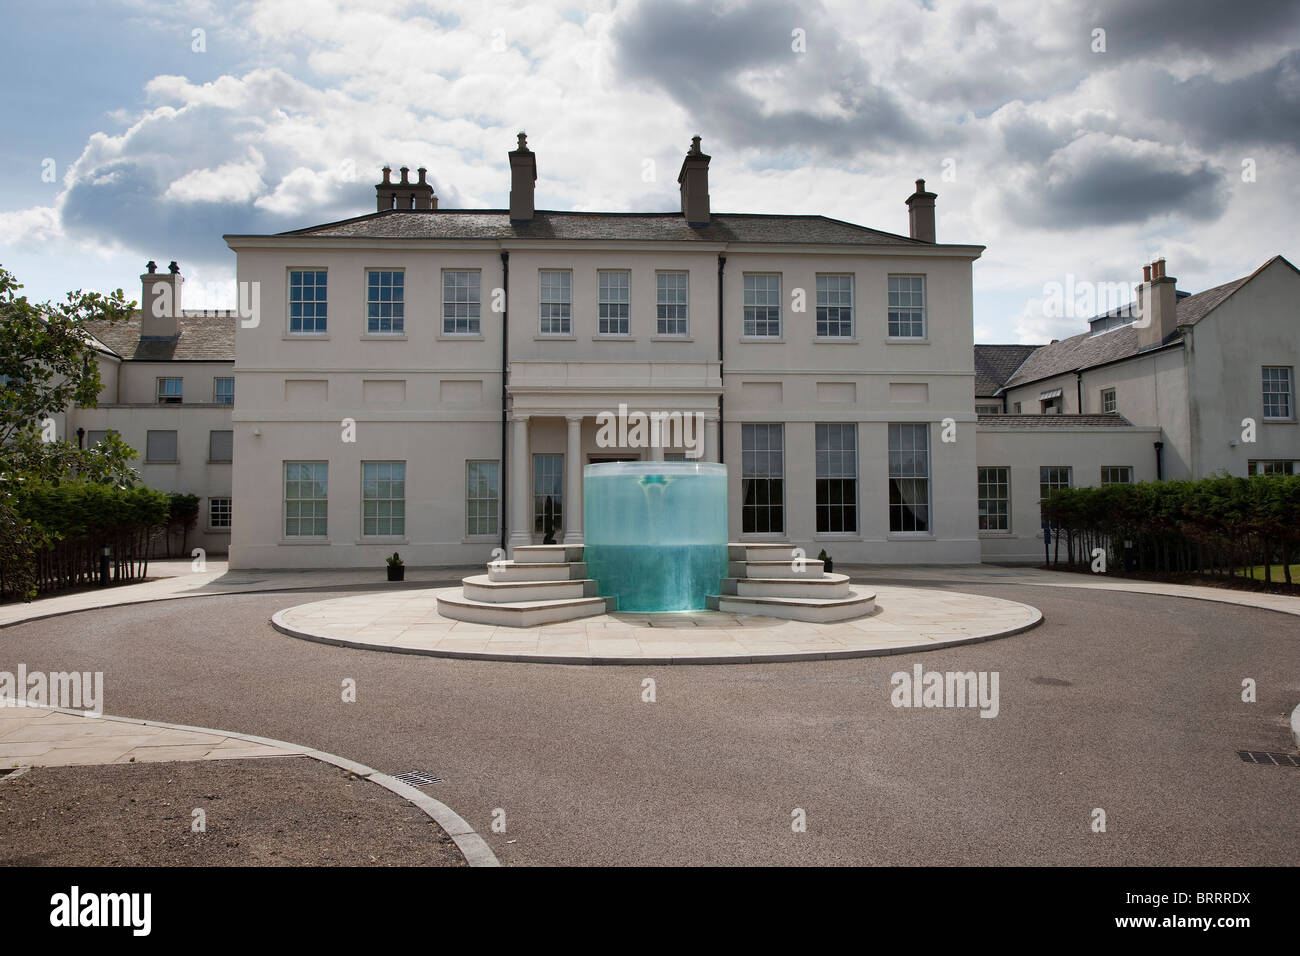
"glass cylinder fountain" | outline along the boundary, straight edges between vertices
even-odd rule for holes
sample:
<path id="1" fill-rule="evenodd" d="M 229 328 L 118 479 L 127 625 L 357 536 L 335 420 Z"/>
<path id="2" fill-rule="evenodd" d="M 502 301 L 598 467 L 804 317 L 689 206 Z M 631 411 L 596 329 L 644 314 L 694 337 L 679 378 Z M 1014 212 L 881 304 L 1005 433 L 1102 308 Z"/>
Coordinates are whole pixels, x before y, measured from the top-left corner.
<path id="1" fill-rule="evenodd" d="M 634 461 L 587 465 L 584 470 L 584 538 L 588 577 L 596 579 L 600 596 L 618 598 L 618 611 L 660 612 L 705 609 L 705 595 L 719 593 L 720 581 L 728 572 L 727 521 L 727 473 L 725 465 L 709 462 L 673 461 Z"/>

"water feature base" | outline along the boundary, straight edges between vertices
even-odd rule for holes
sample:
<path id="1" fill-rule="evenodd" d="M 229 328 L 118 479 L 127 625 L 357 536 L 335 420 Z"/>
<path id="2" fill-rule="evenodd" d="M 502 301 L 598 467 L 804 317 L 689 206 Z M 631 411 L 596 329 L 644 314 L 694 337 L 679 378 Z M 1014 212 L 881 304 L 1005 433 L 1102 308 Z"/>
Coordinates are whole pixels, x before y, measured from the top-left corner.
<path id="1" fill-rule="evenodd" d="M 650 613 L 642 606 L 625 607 L 620 598 L 600 593 L 598 582 L 588 574 L 584 545 L 540 545 L 515 547 L 515 560 L 488 563 L 488 574 L 464 577 L 461 589 L 437 596 L 438 613 L 446 618 L 485 625 L 526 628 L 609 613 Z M 699 609 L 815 623 L 846 621 L 869 615 L 875 610 L 874 594 L 867 589 L 851 587 L 847 574 L 825 574 L 821 561 L 792 562 L 789 544 L 726 544 L 722 569 L 715 572 L 718 593 L 706 593 Z M 639 595 L 635 578 L 622 581 L 623 597 Z M 683 556 L 669 549 L 664 552 L 693 573 L 691 564 L 682 565 Z M 714 557 L 711 551 L 702 558 L 713 568 Z M 657 587 L 651 596 L 663 593 Z"/>

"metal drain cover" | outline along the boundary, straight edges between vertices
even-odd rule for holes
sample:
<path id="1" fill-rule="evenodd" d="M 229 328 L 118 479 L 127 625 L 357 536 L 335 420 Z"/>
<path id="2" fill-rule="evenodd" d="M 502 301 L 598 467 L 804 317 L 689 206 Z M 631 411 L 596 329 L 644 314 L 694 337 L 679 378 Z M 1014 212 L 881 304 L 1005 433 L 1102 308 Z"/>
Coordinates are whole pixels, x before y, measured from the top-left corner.
<path id="1" fill-rule="evenodd" d="M 1240 750 L 1237 752 L 1242 761 L 1249 763 L 1291 767 L 1300 767 L 1300 759 L 1290 754 L 1273 752 L 1263 752 Z"/>
<path id="2" fill-rule="evenodd" d="M 412 786 L 419 787 L 427 786 L 433 784 L 444 782 L 444 778 L 426 771 L 417 770 L 400 773 L 395 775 L 395 779 Z"/>

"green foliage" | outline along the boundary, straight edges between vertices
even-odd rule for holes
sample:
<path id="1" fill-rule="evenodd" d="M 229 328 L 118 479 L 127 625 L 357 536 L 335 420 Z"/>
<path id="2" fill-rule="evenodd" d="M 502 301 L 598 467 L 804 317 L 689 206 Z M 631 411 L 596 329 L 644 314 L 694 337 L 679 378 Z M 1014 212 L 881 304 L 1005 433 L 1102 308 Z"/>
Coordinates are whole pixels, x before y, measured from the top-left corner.
<path id="1" fill-rule="evenodd" d="M 107 297 L 98 293 L 71 292 L 63 303 L 33 303 L 18 292 L 22 287 L 11 273 L 0 267 L 0 375 L 5 383 L 0 388 L 0 475 L 56 480 L 75 475 L 97 481 L 134 482 L 139 478 L 126 464 L 136 455 L 118 440 L 84 451 L 68 440 L 44 441 L 42 422 L 64 412 L 69 406 L 94 407 L 102 385 L 94 346 L 84 327 L 88 321 L 123 321 L 131 315 L 135 304 L 126 300 L 120 289 Z"/>
<path id="2" fill-rule="evenodd" d="M 57 539 L 84 537 L 89 538 L 107 538 L 124 529 L 157 529 L 166 525 L 170 511 L 169 495 L 146 487 L 124 488 L 93 482 L 73 480 L 57 483 L 34 481 L 25 482 L 15 496 L 19 514 L 45 533 Z"/>
<path id="3" fill-rule="evenodd" d="M 394 552 L 390 557 L 386 558 L 386 562 L 388 566 L 393 567 L 402 566 L 404 563 L 398 552 Z"/>
<path id="4" fill-rule="evenodd" d="M 1284 565 L 1300 545 L 1300 476 L 1261 476 L 1248 478 L 1220 475 L 1198 480 L 1182 480 L 1055 490 L 1042 506 L 1043 516 L 1049 521 L 1058 544 L 1065 539 L 1069 563 L 1085 563 L 1096 546 L 1117 557 L 1129 541 L 1139 565 L 1143 570 L 1209 572 L 1218 573 L 1247 564 L 1271 565 L 1280 558 Z"/>

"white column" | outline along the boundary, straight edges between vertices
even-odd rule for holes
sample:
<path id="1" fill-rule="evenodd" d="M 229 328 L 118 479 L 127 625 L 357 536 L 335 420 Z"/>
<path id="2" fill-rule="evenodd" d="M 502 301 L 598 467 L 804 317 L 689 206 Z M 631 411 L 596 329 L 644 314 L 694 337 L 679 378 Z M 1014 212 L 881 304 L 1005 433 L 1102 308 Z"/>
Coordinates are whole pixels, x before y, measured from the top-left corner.
<path id="1" fill-rule="evenodd" d="M 703 460 L 711 462 L 719 462 L 718 434 L 718 420 L 716 416 L 706 416 L 704 424 L 704 451 Z"/>
<path id="2" fill-rule="evenodd" d="M 649 460 L 654 461 L 663 461 L 665 457 L 665 451 L 664 444 L 669 438 L 669 429 L 666 427 L 662 427 L 657 430 L 657 435 L 652 429 L 650 435 Z"/>
<path id="3" fill-rule="evenodd" d="M 583 516 L 581 430 L 582 416 L 566 416 L 567 436 L 565 465 L 566 473 L 564 493 L 564 518 L 565 532 L 563 540 L 564 544 L 579 544 L 583 542 L 582 520 Z"/>
<path id="4" fill-rule="evenodd" d="M 513 447 L 509 473 L 511 510 L 509 542 L 511 549 L 532 543 L 532 525 L 529 504 L 529 491 L 531 475 L 531 463 L 529 454 L 528 415 L 516 415 L 512 417 Z"/>

